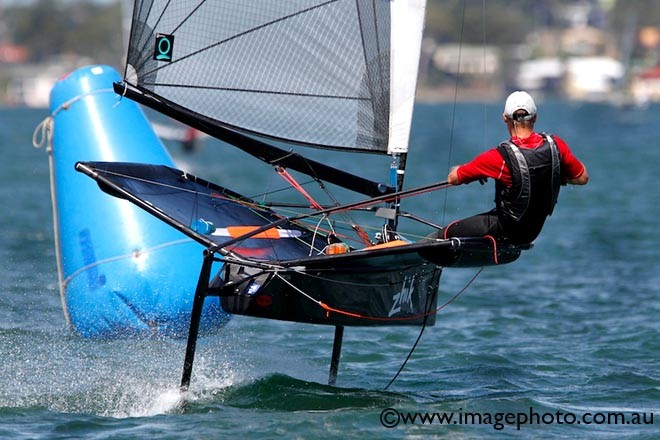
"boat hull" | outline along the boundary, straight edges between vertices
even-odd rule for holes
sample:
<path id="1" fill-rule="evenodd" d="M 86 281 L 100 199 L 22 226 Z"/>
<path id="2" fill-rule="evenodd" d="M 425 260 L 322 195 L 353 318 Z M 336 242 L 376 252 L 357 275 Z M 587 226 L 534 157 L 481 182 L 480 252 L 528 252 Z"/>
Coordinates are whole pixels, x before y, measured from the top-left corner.
<path id="1" fill-rule="evenodd" d="M 365 251 L 364 258 L 342 259 L 332 263 L 280 271 L 275 274 L 269 272 L 239 285 L 240 289 L 221 292 L 222 307 L 231 313 L 271 319 L 317 324 L 351 326 L 434 325 L 439 282 L 442 268 L 424 260 L 415 252 L 404 254 L 370 255 Z M 233 281 L 244 274 L 233 274 L 231 265 L 227 264 L 225 268 L 230 274 L 224 280 Z M 221 282 L 216 280 L 214 284 L 220 288 Z"/>
<path id="2" fill-rule="evenodd" d="M 51 176 L 60 290 L 65 317 L 76 332 L 85 337 L 168 336 L 183 336 L 187 334 L 195 288 L 204 247 L 164 224 L 126 201 L 111 197 L 98 190 L 97 184 L 74 171 L 74 164 L 80 160 L 129 161 L 173 165 L 172 159 L 156 135 L 141 109 L 132 101 L 119 98 L 112 90 L 112 83 L 120 79 L 118 73 L 108 66 L 90 66 L 77 70 L 56 83 L 50 96 L 53 119 L 53 134 L 51 154 Z M 218 298 L 208 298 L 205 303 L 200 330 L 206 332 L 219 329 L 230 316 L 221 309 Z"/>

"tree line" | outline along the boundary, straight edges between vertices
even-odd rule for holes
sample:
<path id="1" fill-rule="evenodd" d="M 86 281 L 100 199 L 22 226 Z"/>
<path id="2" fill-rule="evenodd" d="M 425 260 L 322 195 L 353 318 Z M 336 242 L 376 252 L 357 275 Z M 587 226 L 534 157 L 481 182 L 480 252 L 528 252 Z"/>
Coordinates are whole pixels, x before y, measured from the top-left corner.
<path id="1" fill-rule="evenodd" d="M 0 18 L 0 39 L 24 46 L 28 49 L 29 61 L 36 62 L 44 61 L 54 54 L 74 54 L 91 57 L 96 62 L 114 65 L 121 64 L 125 37 L 121 21 L 121 4 L 126 2 L 97 3 L 86 0 L 38 0 L 29 4 L 6 6 Z M 535 28 L 561 26 L 561 18 L 557 16 L 558 6 L 577 2 L 574 0 L 428 0 L 425 34 L 440 42 L 457 42 L 503 46 L 522 42 Z M 657 26 L 660 21 L 660 0 L 617 0 L 605 20 L 609 32 L 618 40 L 623 35 L 632 17 L 637 28 L 645 26 Z"/>
<path id="2" fill-rule="evenodd" d="M 116 65 L 120 63 L 123 50 L 120 3 L 100 4 L 79 0 L 75 1 L 39 0 L 28 5 L 13 5 L 5 7 L 1 17 L 4 26 L 5 40 L 27 48 L 30 62 L 42 62 L 55 55 L 72 54 L 91 57 L 95 62 Z"/>

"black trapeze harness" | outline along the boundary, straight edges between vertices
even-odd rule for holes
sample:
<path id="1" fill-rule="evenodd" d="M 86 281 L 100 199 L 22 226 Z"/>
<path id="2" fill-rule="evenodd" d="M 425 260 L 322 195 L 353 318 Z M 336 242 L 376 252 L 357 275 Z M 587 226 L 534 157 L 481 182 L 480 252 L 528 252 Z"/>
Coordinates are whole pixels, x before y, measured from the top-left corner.
<path id="1" fill-rule="evenodd" d="M 505 238 L 516 243 L 531 243 L 539 234 L 547 217 L 552 214 L 559 195 L 561 179 L 561 158 L 555 142 L 551 135 L 545 133 L 541 133 L 544 139 L 544 144 L 534 149 L 520 148 L 509 141 L 503 142 L 497 147 L 511 173 L 512 185 L 507 187 L 498 181 L 496 185 L 496 204 L 499 219 L 505 230 Z"/>

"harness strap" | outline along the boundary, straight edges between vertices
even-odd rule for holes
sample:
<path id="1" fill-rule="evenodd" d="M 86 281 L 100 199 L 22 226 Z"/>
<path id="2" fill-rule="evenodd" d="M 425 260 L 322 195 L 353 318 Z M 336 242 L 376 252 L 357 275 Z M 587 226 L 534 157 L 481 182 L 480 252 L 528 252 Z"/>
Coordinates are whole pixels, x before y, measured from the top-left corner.
<path id="1" fill-rule="evenodd" d="M 514 220 L 519 221 L 524 215 L 529 207 L 531 192 L 531 181 L 529 167 L 526 158 L 518 147 L 511 142 L 505 141 L 500 144 L 498 148 L 511 172 L 512 186 L 506 191 L 512 191 L 517 189 L 517 194 L 514 194 L 514 199 L 518 201 L 516 206 L 504 206 L 507 212 Z M 518 188 L 515 187 L 518 183 Z"/>
<path id="2" fill-rule="evenodd" d="M 550 146 L 552 161 L 552 168 L 551 177 L 552 181 L 551 185 L 553 193 L 549 213 L 548 215 L 552 215 L 557 202 L 560 189 L 561 179 L 561 156 L 554 140 L 552 136 L 544 132 L 542 134 Z"/>

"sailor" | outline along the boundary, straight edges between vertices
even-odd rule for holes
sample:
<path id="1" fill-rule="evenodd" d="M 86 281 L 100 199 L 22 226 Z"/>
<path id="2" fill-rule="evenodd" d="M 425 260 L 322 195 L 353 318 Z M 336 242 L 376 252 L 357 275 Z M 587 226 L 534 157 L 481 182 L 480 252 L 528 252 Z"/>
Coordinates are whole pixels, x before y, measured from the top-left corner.
<path id="1" fill-rule="evenodd" d="M 484 182 L 488 177 L 496 181 L 495 208 L 487 212 L 454 222 L 434 234 L 434 238 L 477 236 L 490 236 L 497 240 L 515 244 L 529 244 L 539 235 L 547 216 L 552 214 L 561 186 L 566 184 L 585 185 L 589 179 L 586 167 L 575 157 L 566 143 L 556 135 L 535 132 L 534 127 L 537 117 L 537 110 L 534 100 L 527 92 L 517 91 L 510 94 L 506 101 L 503 116 L 510 138 L 497 147 L 481 153 L 470 162 L 450 169 L 447 180 L 452 185 L 465 184 L 476 181 Z"/>
<path id="2" fill-rule="evenodd" d="M 200 132 L 192 127 L 186 127 L 184 131 L 183 139 L 181 140 L 181 144 L 183 151 L 187 153 L 191 153 L 198 150 L 200 146 L 201 141 Z"/>

